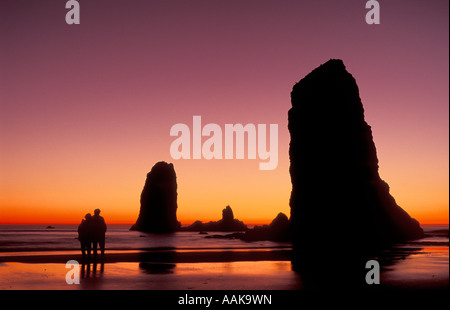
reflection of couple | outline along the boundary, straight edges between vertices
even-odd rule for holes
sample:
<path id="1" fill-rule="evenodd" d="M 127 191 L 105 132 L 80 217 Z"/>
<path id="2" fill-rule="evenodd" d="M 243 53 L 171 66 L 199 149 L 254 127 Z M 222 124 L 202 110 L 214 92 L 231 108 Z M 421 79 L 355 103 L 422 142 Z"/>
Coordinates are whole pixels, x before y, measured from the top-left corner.
<path id="1" fill-rule="evenodd" d="M 104 218 L 100 214 L 100 209 L 96 209 L 93 216 L 89 213 L 85 215 L 85 220 L 84 218 L 78 227 L 78 238 L 80 242 L 83 258 L 86 258 L 86 251 L 88 258 L 90 258 L 91 252 L 91 248 L 93 249 L 94 257 L 97 258 L 97 245 L 100 247 L 101 255 L 104 256 L 105 246 L 105 234 L 107 227 Z"/>

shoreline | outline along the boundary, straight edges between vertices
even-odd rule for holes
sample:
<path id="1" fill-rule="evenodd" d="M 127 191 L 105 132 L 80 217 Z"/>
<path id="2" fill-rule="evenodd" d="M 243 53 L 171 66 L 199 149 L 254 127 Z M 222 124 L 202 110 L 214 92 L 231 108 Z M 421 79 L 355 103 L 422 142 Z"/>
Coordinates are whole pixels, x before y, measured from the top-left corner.
<path id="1" fill-rule="evenodd" d="M 122 236 L 120 230 L 111 232 L 104 259 L 99 255 L 97 260 L 83 261 L 78 242 L 65 232 L 57 235 L 57 240 L 53 239 L 54 231 L 47 236 L 47 232 L 37 235 L 41 238 L 37 244 L 23 236 L 15 239 L 8 236 L 1 241 L 8 246 L 2 248 L 0 242 L 0 288 L 9 290 L 24 289 L 38 290 L 47 289 L 103 290 L 114 289 L 157 290 L 242 290 L 294 290 L 314 288 L 348 288 L 354 285 L 347 268 L 339 264 L 351 253 L 344 247 L 339 251 L 331 252 L 324 257 L 319 257 L 317 265 L 306 266 L 305 270 L 299 270 L 291 263 L 292 243 L 254 242 L 246 242 L 231 240 L 211 240 L 192 233 L 179 233 L 171 235 L 162 235 L 155 239 L 153 235 L 127 233 Z M 449 289 L 448 265 L 449 260 L 448 228 L 433 227 L 425 238 L 393 246 L 370 258 L 377 260 L 380 264 L 381 285 L 376 287 L 387 289 Z M 81 285 L 66 285 L 65 277 L 68 270 L 65 263 L 74 259 L 80 264 Z M 364 282 L 365 270 L 363 270 L 362 287 L 366 287 Z M 337 283 L 329 281 L 331 271 L 333 280 Z"/>
<path id="2" fill-rule="evenodd" d="M 232 250 L 216 249 L 205 250 L 201 249 L 198 250 L 166 250 L 144 251 L 135 251 L 123 253 L 118 252 L 106 253 L 102 259 L 99 254 L 98 259 L 85 260 L 86 262 L 95 263 L 142 262 L 186 263 L 193 263 L 197 262 L 201 263 L 212 262 L 254 261 L 290 261 L 291 257 L 291 249 L 259 249 L 255 250 L 249 249 L 236 249 Z M 70 260 L 76 260 L 81 263 L 83 260 L 81 253 L 73 254 L 58 254 L 31 255 L 22 255 L 0 256 L 0 263 L 7 263 L 11 262 L 20 263 L 37 263 L 41 264 L 52 263 L 65 263 Z"/>
<path id="3" fill-rule="evenodd" d="M 29 255 L 0 256 L 0 269 L 2 273 L 0 280 L 0 289 L 58 289 L 105 290 L 109 289 L 160 290 L 237 290 L 241 289 L 280 290 L 296 290 L 308 288 L 329 288 L 334 286 L 320 277 L 328 274 L 322 269 L 312 270 L 314 277 L 309 279 L 303 274 L 293 270 L 291 262 L 291 248 L 268 248 L 264 249 L 192 249 L 188 250 L 166 249 L 143 251 L 106 252 L 103 259 L 92 260 L 83 262 L 80 252 L 66 253 L 56 251 L 52 253 L 28 253 Z M 448 266 L 448 246 L 443 247 L 409 248 L 393 248 L 377 258 L 381 265 L 381 285 L 376 287 L 387 289 L 449 289 Z M 81 285 L 67 285 L 64 279 L 68 270 L 65 264 L 70 260 L 77 260 L 80 265 Z M 338 277 L 344 275 L 334 266 L 335 278 L 343 288 L 352 283 L 345 278 Z"/>

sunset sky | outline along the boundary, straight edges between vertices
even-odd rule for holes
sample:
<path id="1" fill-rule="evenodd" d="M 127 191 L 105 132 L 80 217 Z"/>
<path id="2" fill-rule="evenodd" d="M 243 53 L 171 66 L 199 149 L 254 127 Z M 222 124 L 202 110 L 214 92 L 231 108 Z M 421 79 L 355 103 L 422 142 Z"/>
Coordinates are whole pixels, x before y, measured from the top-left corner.
<path id="1" fill-rule="evenodd" d="M 448 223 L 449 209 L 449 0 L 380 0 L 381 16 L 379 25 L 367 25 L 365 1 L 233 0 L 196 1 L 160 0 L 111 0 L 81 1 L 81 25 L 67 25 L 65 21 L 65 1 L 2 0 L 0 7 L 0 223 L 78 223 L 85 214 L 99 207 L 108 223 L 134 223 L 139 213 L 139 199 L 147 174 L 155 163 L 163 160 L 174 164 L 178 182 L 178 218 L 183 224 L 220 219 L 222 210 L 227 204 L 232 207 L 235 217 L 249 224 L 268 223 L 281 211 L 289 216 L 290 179 L 289 170 L 287 117 L 292 86 L 316 67 L 332 58 L 341 58 L 358 84 L 367 122 L 372 128 L 378 155 L 381 178 L 387 182 L 398 204 L 423 224 Z M 215 123 L 223 127 L 226 123 L 279 124 L 278 167 L 270 171 L 259 170 L 259 160 L 173 160 L 170 154 L 170 128 L 177 123 L 185 123 L 192 129 L 192 115 L 201 115 L 203 124 Z"/>

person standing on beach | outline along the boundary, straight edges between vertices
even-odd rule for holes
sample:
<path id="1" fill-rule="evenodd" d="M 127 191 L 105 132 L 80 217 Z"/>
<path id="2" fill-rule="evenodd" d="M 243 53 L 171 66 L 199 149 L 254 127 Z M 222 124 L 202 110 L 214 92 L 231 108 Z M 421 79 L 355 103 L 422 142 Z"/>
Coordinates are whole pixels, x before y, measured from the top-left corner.
<path id="1" fill-rule="evenodd" d="M 104 218 L 100 215 L 101 210 L 99 209 L 95 209 L 94 211 L 94 215 L 92 218 L 92 226 L 93 230 L 92 234 L 93 240 L 92 239 L 93 245 L 93 252 L 95 257 L 97 257 L 97 244 L 100 248 L 100 249 L 102 257 L 104 256 L 105 248 L 105 235 L 107 228 Z"/>
<path id="2" fill-rule="evenodd" d="M 87 259 L 86 258 L 86 251 L 87 253 L 87 258 L 90 259 L 91 253 L 92 231 L 92 217 L 90 213 L 85 214 L 85 219 L 82 219 L 82 220 L 78 227 L 78 238 L 80 242 L 83 260 Z"/>

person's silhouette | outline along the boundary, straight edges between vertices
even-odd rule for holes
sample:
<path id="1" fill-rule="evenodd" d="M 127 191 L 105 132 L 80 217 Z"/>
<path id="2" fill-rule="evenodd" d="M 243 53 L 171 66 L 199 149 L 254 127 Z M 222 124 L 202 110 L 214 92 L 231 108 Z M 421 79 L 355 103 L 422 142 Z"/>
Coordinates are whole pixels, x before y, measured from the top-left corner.
<path id="1" fill-rule="evenodd" d="M 100 248 L 100 249 L 102 257 L 103 257 L 105 250 L 105 235 L 107 228 L 104 218 L 100 215 L 100 209 L 95 209 L 94 212 L 94 216 L 92 216 L 92 225 L 93 231 L 92 235 L 93 249 L 94 256 L 97 257 L 97 244 Z"/>
<path id="2" fill-rule="evenodd" d="M 80 242 L 82 255 L 84 261 L 86 259 L 86 255 L 87 253 L 87 258 L 90 259 L 91 253 L 92 231 L 92 217 L 90 213 L 85 214 L 85 219 L 82 219 L 82 220 L 78 227 L 78 238 Z"/>

